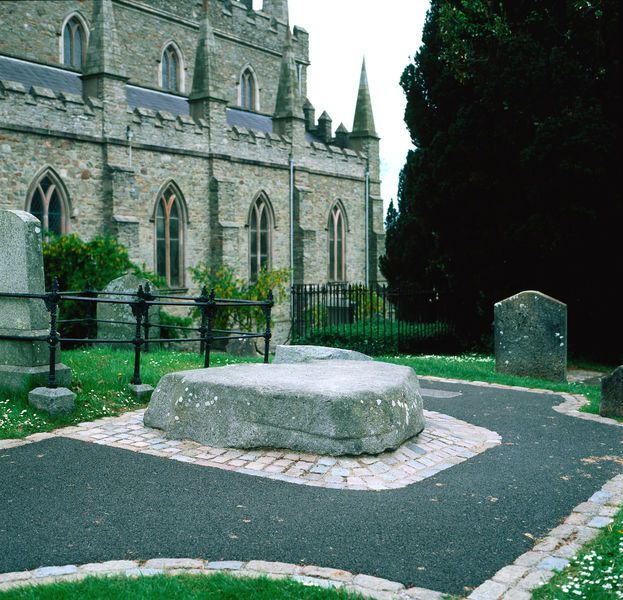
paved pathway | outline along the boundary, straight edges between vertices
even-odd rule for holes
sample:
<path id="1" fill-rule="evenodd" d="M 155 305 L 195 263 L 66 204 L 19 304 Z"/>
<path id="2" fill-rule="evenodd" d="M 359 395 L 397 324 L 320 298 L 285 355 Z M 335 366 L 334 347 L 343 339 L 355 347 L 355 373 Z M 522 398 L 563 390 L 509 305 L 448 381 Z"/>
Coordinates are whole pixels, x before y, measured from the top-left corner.
<path id="1" fill-rule="evenodd" d="M 551 409 L 562 401 L 559 396 L 498 388 L 435 382 L 425 386 L 462 395 L 437 393 L 426 398 L 426 408 L 501 434 L 502 444 L 408 487 L 378 492 L 312 487 L 267 479 L 59 437 L 0 451 L 0 548 L 9 549 L 0 555 L 0 573 L 61 564 L 79 564 L 124 558 L 185 557 L 248 561 L 255 559 L 333 568 L 376 576 L 414 586 L 458 594 L 480 585 L 533 546 L 533 541 L 558 525 L 571 511 L 621 471 L 622 428 L 574 418 Z"/>

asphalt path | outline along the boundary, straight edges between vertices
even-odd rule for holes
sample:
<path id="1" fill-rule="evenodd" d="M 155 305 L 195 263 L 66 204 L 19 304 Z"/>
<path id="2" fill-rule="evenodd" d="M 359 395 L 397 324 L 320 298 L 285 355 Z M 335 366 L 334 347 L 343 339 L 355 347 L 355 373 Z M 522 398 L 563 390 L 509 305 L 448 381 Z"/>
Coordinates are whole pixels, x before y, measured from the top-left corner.
<path id="1" fill-rule="evenodd" d="M 504 443 L 426 480 L 403 489 L 378 492 L 331 490 L 287 483 L 174 461 L 69 439 L 56 438 L 0 452 L 0 572 L 119 559 L 146 559 L 158 557 L 199 557 L 214 560 L 264 560 L 335 567 L 450 593 L 463 593 L 467 587 L 475 587 L 534 545 L 532 541 L 559 524 L 577 504 L 586 500 L 622 468 L 613 458 L 623 455 L 623 433 L 621 428 L 565 416 L 551 409 L 563 400 L 556 396 L 458 384 L 424 382 L 424 387 L 463 392 L 458 398 L 425 398 L 425 407 L 497 431 Z"/>

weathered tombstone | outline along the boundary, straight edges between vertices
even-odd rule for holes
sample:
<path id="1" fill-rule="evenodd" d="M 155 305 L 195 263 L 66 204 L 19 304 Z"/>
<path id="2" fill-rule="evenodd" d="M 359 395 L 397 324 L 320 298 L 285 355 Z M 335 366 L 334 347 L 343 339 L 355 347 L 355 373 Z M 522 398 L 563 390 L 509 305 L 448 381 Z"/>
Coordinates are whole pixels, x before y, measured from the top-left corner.
<path id="1" fill-rule="evenodd" d="M 41 232 L 41 224 L 33 215 L 22 211 L 0 210 L 0 292 L 32 294 L 41 294 L 45 293 Z M 24 391 L 47 384 L 49 368 L 49 351 L 47 341 L 7 341 L 0 340 L 0 387 L 13 391 Z M 0 298 L 0 336 L 48 336 L 50 320 L 43 300 Z M 60 362 L 60 347 L 57 352 L 56 377 L 59 386 L 68 386 L 71 381 L 71 370 Z"/>
<path id="2" fill-rule="evenodd" d="M 258 343 L 263 346 L 263 338 L 232 338 L 227 343 L 226 350 L 228 354 L 238 357 L 255 357 L 259 354 L 256 347 Z"/>
<path id="3" fill-rule="evenodd" d="M 609 376 L 602 378 L 602 388 L 600 408 L 600 415 L 607 417 L 623 417 L 623 366 L 618 366 Z"/>
<path id="4" fill-rule="evenodd" d="M 99 295 L 104 299 L 111 299 L 122 300 L 127 303 L 122 304 L 104 303 L 98 303 L 97 308 L 98 330 L 97 339 L 106 339 L 131 341 L 135 338 L 136 330 L 136 320 L 129 303 L 134 299 L 123 294 L 136 294 L 140 285 L 144 288 L 150 282 L 133 274 L 127 274 L 110 282 Z M 160 337 L 159 323 L 159 306 L 149 306 L 149 323 L 155 327 L 150 327 L 149 337 L 156 339 Z M 131 349 L 132 344 L 105 344 L 109 347 Z M 150 348 L 154 349 L 156 344 L 150 343 Z M 152 293 L 157 293 L 156 289 L 152 287 Z M 104 322 L 100 321 L 114 321 L 117 323 Z M 141 330 L 142 336 L 145 330 Z"/>
<path id="5" fill-rule="evenodd" d="M 373 361 L 326 360 L 295 364 L 243 364 L 173 373 L 164 376 L 158 384 L 144 416 L 145 426 L 162 429 L 170 439 L 188 439 L 210 446 L 244 448 L 269 447 L 331 455 L 358 454 L 375 454 L 399 447 L 405 441 L 419 434 L 425 426 L 422 398 L 416 373 L 409 367 Z"/>
<path id="6" fill-rule="evenodd" d="M 567 364 L 567 308 L 565 304 L 537 291 L 524 291 L 495 304 L 494 311 L 494 331 L 496 372 L 535 377 L 558 381 L 565 381 Z"/>

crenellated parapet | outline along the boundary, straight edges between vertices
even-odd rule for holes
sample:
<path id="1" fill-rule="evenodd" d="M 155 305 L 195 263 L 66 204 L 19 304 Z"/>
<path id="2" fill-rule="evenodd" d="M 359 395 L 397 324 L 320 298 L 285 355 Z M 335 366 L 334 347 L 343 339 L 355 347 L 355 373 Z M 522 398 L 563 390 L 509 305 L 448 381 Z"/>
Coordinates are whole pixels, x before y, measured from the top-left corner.
<path id="1" fill-rule="evenodd" d="M 37 86 L 33 86 L 28 89 L 22 84 L 18 82 L 2 80 L 0 84 L 0 122 L 6 125 L 20 128 L 44 130 L 50 132 L 58 131 L 64 135 L 87 136 L 91 137 L 101 135 L 102 125 L 102 113 L 103 105 L 101 101 L 95 98 L 89 98 L 85 99 L 80 95 L 64 92 L 56 92 L 48 88 Z"/>

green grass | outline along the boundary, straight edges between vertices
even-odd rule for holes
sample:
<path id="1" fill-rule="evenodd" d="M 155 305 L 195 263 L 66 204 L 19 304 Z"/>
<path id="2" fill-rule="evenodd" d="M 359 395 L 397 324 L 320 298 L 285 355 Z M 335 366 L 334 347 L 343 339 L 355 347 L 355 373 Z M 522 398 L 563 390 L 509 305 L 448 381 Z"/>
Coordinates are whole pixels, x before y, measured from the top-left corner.
<path id="1" fill-rule="evenodd" d="M 411 366 L 419 376 L 433 376 L 470 381 L 478 381 L 508 385 L 543 389 L 574 394 L 581 394 L 587 397 L 590 402 L 581 410 L 598 415 L 601 392 L 598 386 L 580 383 L 557 383 L 542 379 L 503 374 L 495 372 L 495 360 L 491 355 L 466 354 L 461 356 L 440 356 L 432 355 L 416 356 L 402 355 L 380 357 L 384 361 Z M 597 365 L 592 365 L 593 369 L 597 370 Z M 607 371 L 603 366 L 600 370 Z"/>
<path id="2" fill-rule="evenodd" d="M 63 426 L 115 415 L 144 405 L 133 397 L 127 387 L 133 374 L 134 356 L 131 350 L 111 350 L 104 347 L 63 351 L 62 361 L 71 368 L 73 377 L 72 389 L 77 395 L 77 409 L 71 416 L 54 418 L 28 405 L 27 394 L 14 394 L 0 391 L 0 439 L 24 437 L 33 433 L 50 431 Z M 203 368 L 203 358 L 196 353 L 161 350 L 143 354 L 141 362 L 141 373 L 143 383 L 155 386 L 164 374 L 174 371 Z M 216 352 L 211 354 L 211 366 L 218 366 L 251 361 L 260 362 L 263 358 L 243 359 Z"/>
<path id="3" fill-rule="evenodd" d="M 0 391 L 0 439 L 24 437 L 33 433 L 50 431 L 63 426 L 115 415 L 144 405 L 133 397 L 127 387 L 133 372 L 133 352 L 129 350 L 111 350 L 104 347 L 63 351 L 62 359 L 72 370 L 73 376 L 72 389 L 77 393 L 77 410 L 72 416 L 53 418 L 29 406 L 26 394 L 18 395 Z M 401 355 L 381 356 L 379 360 L 411 366 L 421 376 L 428 375 L 472 381 L 479 381 L 545 389 L 584 395 L 589 399 L 589 404 L 582 409 L 587 412 L 599 414 L 600 387 L 578 383 L 555 383 L 545 380 L 500 374 L 495 372 L 495 362 L 492 356 L 468 354 L 460 356 L 422 355 Z M 174 371 L 202 368 L 204 360 L 196 353 L 167 350 L 162 350 L 143 354 L 141 371 L 143 382 L 155 386 L 164 374 Z M 253 361 L 260 362 L 262 357 L 250 359 L 232 357 L 226 354 L 214 352 L 210 364 L 217 366 Z M 608 371 L 607 367 L 591 364 L 590 369 Z"/>
<path id="4" fill-rule="evenodd" d="M 364 600 L 361 595 L 342 591 L 303 585 L 291 580 L 274 580 L 263 577 L 259 578 L 242 578 L 218 573 L 210 576 L 192 575 L 178 575 L 174 576 L 160 575 L 136 578 L 118 577 L 98 578 L 93 576 L 78 582 L 69 582 L 20 588 L 0 593 L 0 600 L 59 600 L 70 599 L 91 600 L 116 600 L 120 599 L 143 600 L 302 600 Z"/>
<path id="5" fill-rule="evenodd" d="M 603 530 L 594 541 L 584 546 L 582 550 L 566 569 L 555 575 L 546 585 L 534 590 L 532 597 L 536 600 L 563 600 L 567 599 L 612 600 L 623 597 L 623 510 L 621 510 L 611 525 Z"/>

